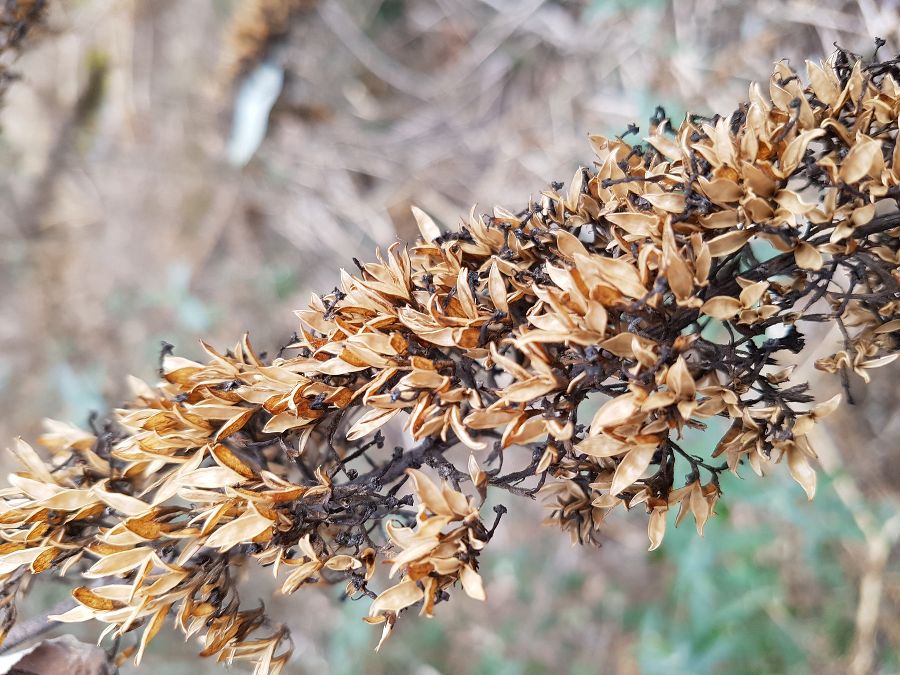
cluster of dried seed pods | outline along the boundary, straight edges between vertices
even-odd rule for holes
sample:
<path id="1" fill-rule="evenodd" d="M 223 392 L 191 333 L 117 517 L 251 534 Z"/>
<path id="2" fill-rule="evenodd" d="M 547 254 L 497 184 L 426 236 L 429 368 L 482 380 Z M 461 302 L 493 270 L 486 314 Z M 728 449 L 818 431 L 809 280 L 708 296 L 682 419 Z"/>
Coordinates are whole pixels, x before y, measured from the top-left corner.
<path id="1" fill-rule="evenodd" d="M 373 598 L 368 620 L 390 630 L 400 613 L 418 603 L 428 617 L 457 584 L 474 599 L 485 597 L 477 561 L 498 523 L 485 524 L 480 510 L 488 490 L 547 500 L 552 520 L 581 542 L 592 541 L 610 510 L 645 506 L 652 549 L 662 543 L 669 508 L 692 514 L 701 532 L 720 495 L 719 475 L 747 463 L 756 472 L 782 459 L 811 498 L 816 488 L 808 433 L 839 399 L 816 403 L 805 384 L 792 381 L 792 364 L 804 347 L 803 331 L 824 321 L 839 331 L 837 353 L 816 365 L 848 379 L 895 360 L 900 352 L 900 142 L 900 70 L 896 60 L 869 64 L 841 50 L 826 64 L 808 64 L 809 87 L 783 63 L 777 66 L 765 96 L 754 84 L 749 101 L 728 117 L 689 117 L 675 130 L 659 110 L 643 143 L 592 136 L 596 167 L 579 169 L 566 191 L 556 183 L 519 213 L 472 214 L 457 232 L 443 233 L 426 213 L 414 210 L 423 236 L 409 248 L 398 244 L 343 278 L 332 294 L 313 297 L 295 339 L 271 361 L 256 354 L 246 338 L 224 354 L 205 344 L 206 363 L 164 354 L 158 387 L 133 380 L 133 399 L 93 434 L 55 422 L 40 441 L 50 454 L 43 458 L 21 440 L 14 449 L 23 466 L 0 494 L 0 569 L 4 582 L 3 620 L 7 630 L 14 618 L 14 589 L 37 574 L 54 572 L 87 580 L 73 592 L 77 605 L 58 621 L 101 620 L 114 635 L 140 635 L 122 654 L 141 653 L 169 616 L 186 635 L 200 638 L 204 655 L 253 660 L 259 673 L 278 672 L 289 658 L 289 637 L 258 610 L 240 608 L 235 572 L 248 557 L 273 570 L 287 595 L 317 582 L 345 583 L 348 596 Z M 685 428 L 707 429 L 713 420 L 727 421 L 712 458 L 682 448 Z M 376 574 L 379 561 L 392 564 L 387 584 Z"/>

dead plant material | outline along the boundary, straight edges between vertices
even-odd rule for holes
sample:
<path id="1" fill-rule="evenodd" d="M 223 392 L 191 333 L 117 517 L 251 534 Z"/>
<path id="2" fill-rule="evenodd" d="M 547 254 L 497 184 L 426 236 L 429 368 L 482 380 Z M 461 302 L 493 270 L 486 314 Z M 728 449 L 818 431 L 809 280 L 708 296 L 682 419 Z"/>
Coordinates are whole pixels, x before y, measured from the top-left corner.
<path id="1" fill-rule="evenodd" d="M 485 598 L 478 562 L 505 508 L 488 524 L 480 510 L 488 490 L 547 500 L 553 521 L 579 542 L 596 542 L 603 519 L 617 508 L 647 510 L 650 549 L 662 544 L 670 509 L 678 522 L 691 515 L 701 533 L 720 496 L 720 474 L 747 465 L 759 473 L 782 461 L 811 499 L 816 490 L 810 429 L 839 404 L 839 397 L 817 402 L 805 383 L 792 381 L 792 363 L 804 348 L 804 329 L 817 322 L 835 322 L 844 339 L 818 366 L 848 381 L 895 361 L 900 353 L 900 170 L 898 61 L 867 63 L 841 50 L 828 63 L 807 65 L 808 87 L 784 63 L 777 66 L 766 93 L 753 84 L 748 101 L 727 117 L 689 117 L 675 130 L 659 109 L 643 142 L 592 136 L 596 167 L 578 169 L 567 189 L 555 184 L 518 212 L 471 213 L 458 231 L 444 232 L 425 212 L 415 210 L 422 237 L 409 248 L 396 244 L 341 278 L 339 289 L 311 299 L 295 339 L 273 360 L 258 355 L 246 337 L 224 353 L 204 343 L 205 363 L 163 353 L 159 386 L 132 380 L 134 398 L 107 423 L 89 432 L 53 421 L 40 441 L 50 454 L 41 456 L 21 439 L 13 450 L 23 466 L 2 493 L 0 572 L 12 584 L 21 576 L 54 572 L 82 580 L 72 594 L 79 605 L 56 621 L 100 620 L 117 636 L 136 633 L 136 661 L 170 614 L 184 634 L 200 638 L 203 656 L 255 662 L 257 673 L 278 673 L 290 657 L 289 636 L 259 609 L 242 608 L 235 586 L 236 562 L 251 557 L 278 577 L 285 595 L 317 583 L 344 583 L 348 596 L 372 598 L 368 621 L 382 624 L 387 637 L 400 614 L 414 606 L 429 616 L 458 584 L 471 598 Z M 717 418 L 731 422 L 711 458 L 685 448 L 681 433 Z M 402 421 L 412 447 L 385 447 L 384 426 Z M 377 562 L 389 562 L 393 584 L 377 590 Z M 453 463 L 459 447 L 470 450 L 462 466 Z"/>

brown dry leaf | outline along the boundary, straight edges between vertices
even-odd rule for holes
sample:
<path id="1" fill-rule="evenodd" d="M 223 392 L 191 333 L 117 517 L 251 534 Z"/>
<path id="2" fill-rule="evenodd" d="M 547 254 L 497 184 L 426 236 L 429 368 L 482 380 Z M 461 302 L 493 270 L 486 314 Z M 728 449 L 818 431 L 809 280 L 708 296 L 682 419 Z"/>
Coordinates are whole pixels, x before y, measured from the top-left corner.
<path id="1" fill-rule="evenodd" d="M 416 221 L 424 241 L 429 242 L 434 241 L 440 237 L 441 233 L 440 229 L 432 218 L 420 208 L 413 205 L 411 209 Z"/>
<path id="2" fill-rule="evenodd" d="M 244 515 L 218 528 L 207 538 L 205 545 L 211 548 L 217 548 L 221 551 L 225 551 L 240 543 L 249 542 L 272 526 L 273 522 L 269 519 L 254 511 L 250 511 Z"/>
<path id="3" fill-rule="evenodd" d="M 608 213 L 605 218 L 630 234 L 642 236 L 650 236 L 656 231 L 659 220 L 658 215 L 632 212 Z M 657 195 L 658 198 L 664 195 Z"/>
<path id="4" fill-rule="evenodd" d="M 475 439 L 469 432 L 463 422 L 460 416 L 460 410 L 458 406 L 454 406 L 450 412 L 450 420 L 452 429 L 461 442 L 469 448 L 473 450 L 482 450 L 488 447 L 486 443 Z"/>
<path id="5" fill-rule="evenodd" d="M 308 580 L 321 569 L 322 565 L 317 559 L 313 559 L 298 566 L 285 580 L 281 588 L 281 593 L 287 595 L 294 593 L 300 586 Z"/>
<path id="6" fill-rule="evenodd" d="M 830 65 L 823 67 L 807 60 L 807 75 L 816 97 L 828 106 L 834 106 L 836 103 L 840 94 L 840 85 Z"/>
<path id="7" fill-rule="evenodd" d="M 256 475 L 255 471 L 244 462 L 227 447 L 221 444 L 215 444 L 210 447 L 210 454 L 220 466 L 227 468 L 237 473 L 246 478 L 252 478 Z"/>
<path id="8" fill-rule="evenodd" d="M 801 242 L 794 252 L 796 261 L 799 267 L 813 271 L 821 269 L 823 265 L 823 259 L 821 254 L 816 248 L 805 242 Z"/>
<path id="9" fill-rule="evenodd" d="M 172 603 L 167 603 L 160 606 L 152 615 L 148 623 L 141 636 L 138 649 L 134 659 L 134 665 L 139 666 L 146 648 L 157 634 L 162 627 L 167 616 L 172 606 Z"/>
<path id="10" fill-rule="evenodd" d="M 617 466 L 609 492 L 613 495 L 618 495 L 639 479 L 648 468 L 656 450 L 656 445 L 637 445 L 630 450 Z"/>
<path id="11" fill-rule="evenodd" d="M 893 319 L 875 328 L 873 332 L 876 334 L 885 334 L 893 332 L 900 330 L 900 319 Z"/>
<path id="12" fill-rule="evenodd" d="M 661 544 L 665 535 L 666 523 L 667 507 L 655 508 L 651 512 L 648 524 L 648 536 L 650 541 L 650 545 L 647 551 L 655 551 Z"/>
<path id="13" fill-rule="evenodd" d="M 469 565 L 464 565 L 460 570 L 459 578 L 463 588 L 467 595 L 474 599 L 482 601 L 486 600 L 486 595 L 484 590 L 481 576 L 473 569 Z"/>
<path id="14" fill-rule="evenodd" d="M 706 301 L 701 307 L 700 311 L 714 318 L 725 321 L 733 319 L 742 309 L 742 304 L 738 299 L 726 296 L 716 296 Z"/>
<path id="15" fill-rule="evenodd" d="M 45 571 L 51 567 L 57 556 L 60 552 L 60 549 L 53 547 L 48 547 L 39 554 L 30 565 L 30 569 L 33 574 L 39 574 Z"/>
<path id="16" fill-rule="evenodd" d="M 740 186 L 732 180 L 722 178 L 718 178 L 711 181 L 701 176 L 698 180 L 702 190 L 712 201 L 723 204 L 736 202 L 745 194 Z"/>
<path id="17" fill-rule="evenodd" d="M 588 257 L 589 253 L 582 242 L 576 236 L 569 232 L 562 229 L 555 233 L 557 238 L 557 247 L 562 255 L 571 261 L 575 261 L 580 257 Z"/>
<path id="18" fill-rule="evenodd" d="M 433 513 L 438 515 L 449 516 L 453 516 L 454 513 L 440 489 L 430 478 L 418 469 L 409 468 L 405 471 L 413 480 L 415 491 L 421 504 Z"/>
<path id="19" fill-rule="evenodd" d="M 99 595 L 90 589 L 82 586 L 73 590 L 72 595 L 80 604 L 90 609 L 100 611 L 108 611 L 121 608 L 123 603 Z"/>
<path id="20" fill-rule="evenodd" d="M 666 378 L 666 382 L 670 389 L 674 391 L 679 397 L 688 398 L 693 398 L 696 390 L 696 385 L 694 380 L 683 357 L 679 356 L 674 364 L 669 368 Z"/>
<path id="21" fill-rule="evenodd" d="M 20 437 L 15 438 L 15 445 L 12 451 L 23 465 L 31 474 L 34 479 L 42 482 L 51 484 L 55 483 L 49 471 L 44 463 L 34 449 Z"/>
<path id="22" fill-rule="evenodd" d="M 598 435 L 590 435 L 574 446 L 576 450 L 594 457 L 600 458 L 617 456 L 628 451 L 631 446 L 607 434 L 602 434 Z"/>
<path id="23" fill-rule="evenodd" d="M 721 257 L 731 254 L 745 246 L 753 234 L 746 230 L 736 230 L 718 236 L 708 242 L 709 252 L 712 257 Z"/>
<path id="24" fill-rule="evenodd" d="M 555 381 L 549 380 L 549 381 L 539 377 L 534 377 L 521 382 L 515 383 L 506 388 L 503 392 L 503 398 L 507 401 L 514 403 L 526 403 L 537 399 L 554 390 L 557 386 Z"/>
<path id="25" fill-rule="evenodd" d="M 795 481 L 801 485 L 806 493 L 809 500 L 813 500 L 816 490 L 816 473 L 810 464 L 809 459 L 803 450 L 799 448 L 796 444 L 790 444 L 787 450 L 787 461 L 790 472 Z"/>
<path id="26" fill-rule="evenodd" d="M 424 598 L 424 592 L 414 581 L 404 581 L 386 590 L 377 597 L 373 602 L 369 611 L 369 616 L 373 617 L 383 612 L 398 612 L 418 602 Z"/>
<path id="27" fill-rule="evenodd" d="M 621 259 L 604 257 L 599 259 L 594 259 L 600 271 L 601 277 L 627 296 L 634 298 L 640 298 L 647 294 L 647 290 L 642 284 L 637 270 L 633 265 Z"/>
<path id="28" fill-rule="evenodd" d="M 211 466 L 196 469 L 185 474 L 182 483 L 182 487 L 188 489 L 219 489 L 244 483 L 246 479 L 243 475 L 227 467 L 221 466 Z"/>
<path id="29" fill-rule="evenodd" d="M 593 418 L 590 429 L 590 434 L 594 436 L 598 435 L 605 429 L 613 427 L 629 419 L 637 410 L 637 404 L 632 394 L 623 394 L 608 401 L 598 409 Z"/>
<path id="30" fill-rule="evenodd" d="M 361 568 L 362 564 L 359 560 L 351 556 L 342 554 L 334 556 L 327 560 L 324 565 L 326 568 L 337 571 L 344 571 Z"/>
<path id="31" fill-rule="evenodd" d="M 689 507 L 695 519 L 696 528 L 699 535 L 703 537 L 703 531 L 706 523 L 711 513 L 711 507 L 705 496 L 702 488 L 698 482 L 693 487 L 690 492 L 689 503 Z"/>
<path id="32" fill-rule="evenodd" d="M 135 516 L 150 510 L 151 505 L 137 498 L 107 489 L 108 480 L 102 480 L 93 487 L 93 493 L 108 506 L 127 516 Z"/>
<path id="33" fill-rule="evenodd" d="M 478 493 L 482 503 L 483 503 L 486 497 L 487 479 L 488 481 L 487 475 L 480 467 L 474 456 L 470 454 L 467 467 L 471 479 Z"/>
<path id="34" fill-rule="evenodd" d="M 825 131 L 819 128 L 804 131 L 797 135 L 788 145 L 780 160 L 781 172 L 782 176 L 787 177 L 793 174 L 799 167 L 808 146 L 811 141 L 824 135 Z"/>
<path id="35" fill-rule="evenodd" d="M 683 154 L 681 149 L 676 142 L 663 135 L 658 134 L 643 139 L 649 143 L 665 157 L 670 160 L 677 160 L 681 159 Z"/>
<path id="36" fill-rule="evenodd" d="M 754 306 L 761 301 L 765 292 L 770 286 L 769 282 L 765 281 L 750 283 L 739 277 L 738 281 L 744 286 L 739 297 L 741 303 L 744 308 L 749 308 Z"/>
<path id="37" fill-rule="evenodd" d="M 666 212 L 678 214 L 682 213 L 685 209 L 685 197 L 684 193 L 667 192 L 665 193 L 646 193 L 642 196 L 655 207 Z"/>
<path id="38" fill-rule="evenodd" d="M 508 312 L 509 308 L 507 298 L 506 284 L 495 262 L 492 262 L 489 272 L 488 279 L 488 285 L 489 293 L 492 302 L 497 309 L 504 312 Z"/>
<path id="39" fill-rule="evenodd" d="M 272 434 L 281 433 L 290 429 L 305 426 L 309 420 L 302 419 L 290 412 L 282 412 L 271 417 L 263 428 L 263 432 Z"/>
<path id="40" fill-rule="evenodd" d="M 216 432 L 212 439 L 213 443 L 218 443 L 233 434 L 241 430 L 252 417 L 256 411 L 251 408 L 240 411 L 228 419 Z"/>
<path id="41" fill-rule="evenodd" d="M 883 165 L 883 161 L 880 141 L 861 135 L 843 160 L 839 174 L 839 179 L 847 183 L 854 183 L 867 176 L 873 176 L 880 172 Z"/>
<path id="42" fill-rule="evenodd" d="M 387 423 L 402 410 L 398 408 L 385 410 L 383 409 L 373 408 L 361 417 L 347 432 L 347 441 L 353 441 L 368 435 L 372 433 Z"/>
<path id="43" fill-rule="evenodd" d="M 105 555 L 87 570 L 82 575 L 87 578 L 98 578 L 123 574 L 141 566 L 154 555 L 154 548 L 139 547 Z"/>

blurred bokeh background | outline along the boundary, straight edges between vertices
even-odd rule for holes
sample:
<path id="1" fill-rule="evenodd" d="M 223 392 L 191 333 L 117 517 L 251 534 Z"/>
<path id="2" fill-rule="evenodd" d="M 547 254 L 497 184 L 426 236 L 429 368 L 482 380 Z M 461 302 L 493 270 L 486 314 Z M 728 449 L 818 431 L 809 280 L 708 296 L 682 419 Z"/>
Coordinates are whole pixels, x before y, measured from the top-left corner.
<path id="1" fill-rule="evenodd" d="M 565 180 L 591 159 L 586 132 L 613 134 L 646 120 L 659 103 L 677 120 L 687 111 L 729 113 L 746 94 L 749 81 L 768 78 L 773 61 L 786 57 L 795 66 L 830 55 L 833 43 L 870 55 L 876 34 L 888 40 L 883 56 L 900 49 L 900 11 L 895 1 L 859 0 L 369 0 L 55 0 L 12 68 L 21 78 L 10 85 L 0 112 L 0 448 L 20 434 L 33 441 L 44 415 L 83 424 L 91 411 L 104 411 L 123 396 L 126 373 L 153 380 L 162 339 L 187 357 L 198 356 L 197 337 L 226 348 L 248 329 L 257 349 L 276 351 L 296 329 L 292 310 L 304 306 L 310 290 L 329 291 L 354 257 L 371 257 L 374 247 L 414 236 L 413 202 L 450 227 L 474 204 L 518 209 L 552 180 Z M 823 468 L 814 504 L 786 476 L 727 478 L 717 515 L 701 540 L 687 526 L 669 533 L 662 549 L 647 555 L 643 517 L 611 519 L 602 549 L 572 548 L 566 536 L 540 523 L 539 505 L 516 504 L 483 566 L 490 600 L 484 605 L 458 596 L 430 620 L 406 619 L 380 654 L 372 651 L 379 631 L 363 624 L 364 605 L 337 601 L 338 589 L 311 590 L 270 600 L 268 574 L 248 566 L 249 588 L 294 629 L 296 673 L 480 673 L 496 675 L 543 673 L 900 673 L 900 398 L 895 369 L 885 368 L 868 388 L 854 386 L 859 404 L 834 416 L 817 439 Z M 156 639 L 144 672 L 215 673 L 220 667 L 195 658 L 195 647 L 171 633 Z M 66 595 L 64 586 L 39 590 L 27 603 L 33 614 Z M 838 385 L 813 369 L 811 353 L 801 369 L 827 397 Z M 713 439 L 695 438 L 698 451 L 708 450 Z"/>

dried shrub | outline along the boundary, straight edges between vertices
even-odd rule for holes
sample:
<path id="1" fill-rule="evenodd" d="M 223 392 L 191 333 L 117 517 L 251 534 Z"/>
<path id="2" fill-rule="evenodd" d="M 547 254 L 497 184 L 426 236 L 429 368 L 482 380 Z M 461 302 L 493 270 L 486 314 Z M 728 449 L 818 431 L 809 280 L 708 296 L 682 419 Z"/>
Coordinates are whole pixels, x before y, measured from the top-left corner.
<path id="1" fill-rule="evenodd" d="M 395 243 L 325 296 L 313 296 L 295 339 L 271 361 L 257 354 L 246 337 L 224 354 L 205 344 L 206 364 L 163 353 L 158 387 L 132 380 L 134 397 L 111 421 L 88 432 L 54 421 L 40 441 L 50 452 L 46 460 L 21 440 L 14 451 L 25 468 L 10 476 L 0 516 L 0 569 L 9 599 L 18 581 L 51 571 L 85 580 L 72 592 L 78 604 L 58 621 L 101 620 L 116 636 L 143 627 L 134 647 L 136 661 L 171 613 L 178 628 L 202 641 L 202 655 L 254 661 L 258 673 L 279 671 L 289 658 L 289 636 L 258 609 L 241 608 L 235 570 L 247 557 L 272 570 L 287 595 L 315 583 L 343 583 L 349 596 L 372 598 L 368 621 L 390 630 L 401 613 L 417 604 L 426 616 L 458 586 L 472 598 L 485 598 L 478 562 L 505 508 L 485 522 L 481 509 L 487 490 L 546 499 L 552 520 L 579 542 L 596 542 L 603 519 L 617 507 L 647 511 L 650 549 L 661 545 L 670 508 L 702 530 L 720 496 L 719 474 L 747 464 L 757 473 L 781 460 L 811 499 L 817 486 L 808 435 L 814 424 L 838 405 L 838 398 L 816 403 L 807 385 L 791 378 L 809 324 L 834 323 L 844 338 L 833 355 L 815 364 L 847 381 L 897 359 L 900 304 L 900 145 L 897 141 L 900 94 L 897 60 L 869 63 L 840 50 L 826 65 L 807 64 L 808 87 L 783 63 L 776 67 L 767 96 L 752 85 L 749 100 L 728 117 L 688 117 L 676 131 L 659 109 L 644 143 L 592 136 L 596 167 L 579 169 L 566 190 L 555 184 L 519 213 L 472 214 L 457 232 L 445 233 L 422 211 L 414 210 L 423 236 L 410 249 Z M 711 417 L 731 422 L 710 458 L 682 448 L 685 428 L 705 429 Z M 383 426 L 402 421 L 411 447 L 386 447 Z M 391 585 L 379 585 L 374 573 L 379 562 L 390 562 Z M 586 412 L 588 396 L 600 407 Z"/>

